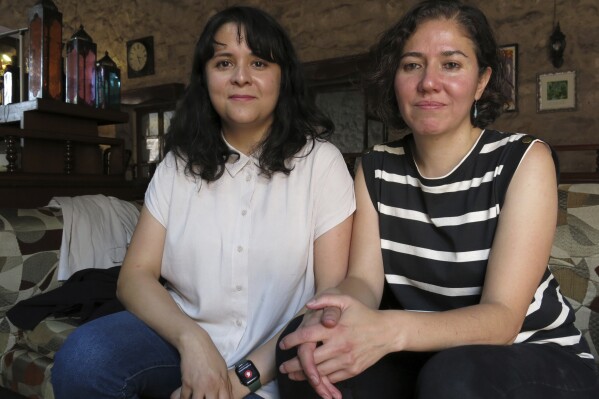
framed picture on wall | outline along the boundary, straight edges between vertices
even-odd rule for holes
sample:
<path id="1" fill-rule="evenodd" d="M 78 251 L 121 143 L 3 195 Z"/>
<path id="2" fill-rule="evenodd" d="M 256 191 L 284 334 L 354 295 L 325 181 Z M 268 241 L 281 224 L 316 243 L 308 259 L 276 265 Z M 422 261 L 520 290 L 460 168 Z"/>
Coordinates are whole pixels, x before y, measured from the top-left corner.
<path id="1" fill-rule="evenodd" d="M 576 71 L 568 71 L 566 72 L 538 74 L 538 91 L 537 100 L 538 112 L 547 112 L 565 110 L 576 110 Z"/>
<path id="2" fill-rule="evenodd" d="M 500 54 L 501 54 L 507 79 L 509 84 L 506 94 L 509 99 L 505 112 L 513 112 L 517 111 L 517 89 L 518 61 L 518 44 L 507 44 L 509 45 L 500 46 Z"/>

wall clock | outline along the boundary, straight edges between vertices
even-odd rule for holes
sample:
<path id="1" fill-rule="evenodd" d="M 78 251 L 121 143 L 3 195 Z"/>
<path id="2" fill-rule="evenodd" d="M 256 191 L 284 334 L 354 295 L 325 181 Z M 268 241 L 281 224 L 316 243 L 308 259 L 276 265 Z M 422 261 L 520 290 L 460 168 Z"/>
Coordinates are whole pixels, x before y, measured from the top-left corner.
<path id="1" fill-rule="evenodd" d="M 126 43 L 127 49 L 127 72 L 128 78 L 134 78 L 154 74 L 154 45 L 153 36 L 149 36 L 143 38 L 131 40 Z"/>

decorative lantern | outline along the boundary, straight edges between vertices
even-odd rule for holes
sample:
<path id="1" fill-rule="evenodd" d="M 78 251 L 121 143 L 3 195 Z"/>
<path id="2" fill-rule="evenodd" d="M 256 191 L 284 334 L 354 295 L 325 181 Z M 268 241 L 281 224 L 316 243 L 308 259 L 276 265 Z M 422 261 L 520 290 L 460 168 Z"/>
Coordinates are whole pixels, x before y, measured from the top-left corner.
<path id="1" fill-rule="evenodd" d="M 564 60 L 563 55 L 566 45 L 566 37 L 561 31 L 559 21 L 556 25 L 557 11 L 556 0 L 554 0 L 554 10 L 553 23 L 554 29 L 549 39 L 548 45 L 549 55 L 552 63 L 555 68 L 560 68 L 563 64 Z"/>
<path id="2" fill-rule="evenodd" d="M 29 35 L 30 39 L 29 48 L 29 99 L 42 98 L 51 98 L 59 100 L 62 98 L 62 15 L 51 0 L 41 0 L 29 11 Z"/>
<path id="3" fill-rule="evenodd" d="M 109 56 L 107 50 L 104 57 L 99 60 L 96 64 L 96 107 L 104 109 L 109 108 L 119 109 L 120 105 L 120 90 L 121 86 L 120 71 L 116 64 Z"/>
<path id="4" fill-rule="evenodd" d="M 553 65 L 556 68 L 560 68 L 563 64 L 564 60 L 563 55 L 566 45 L 565 35 L 561 31 L 560 26 L 558 22 L 555 28 L 550 37 L 549 44 L 550 57 Z"/>
<path id="5" fill-rule="evenodd" d="M 65 101 L 69 103 L 82 104 L 95 106 L 96 98 L 96 46 L 91 37 L 84 31 L 82 24 L 79 30 L 71 37 L 67 43 L 66 50 L 66 94 Z"/>

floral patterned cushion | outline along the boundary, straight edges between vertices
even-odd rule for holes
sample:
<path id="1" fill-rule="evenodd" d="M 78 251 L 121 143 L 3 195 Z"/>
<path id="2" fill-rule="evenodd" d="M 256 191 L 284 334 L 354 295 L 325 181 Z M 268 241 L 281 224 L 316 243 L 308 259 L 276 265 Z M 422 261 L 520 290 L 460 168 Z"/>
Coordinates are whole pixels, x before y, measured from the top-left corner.
<path id="1" fill-rule="evenodd" d="M 597 363 L 599 363 L 599 206 L 599 184 L 577 184 L 573 185 L 560 185 L 558 192 L 559 205 L 558 218 L 558 224 L 549 263 L 550 268 L 560 284 L 562 294 L 566 296 L 576 312 L 576 324 L 586 338 Z"/>

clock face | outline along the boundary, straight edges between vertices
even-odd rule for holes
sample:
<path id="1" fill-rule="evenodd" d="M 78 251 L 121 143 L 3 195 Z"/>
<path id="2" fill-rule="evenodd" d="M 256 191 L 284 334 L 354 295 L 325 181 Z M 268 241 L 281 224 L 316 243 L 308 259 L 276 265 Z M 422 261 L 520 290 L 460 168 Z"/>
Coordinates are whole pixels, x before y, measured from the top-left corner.
<path id="1" fill-rule="evenodd" d="M 152 36 L 131 40 L 127 42 L 127 70 L 129 78 L 133 78 L 150 75 L 154 73 L 154 42 Z"/>
<path id="2" fill-rule="evenodd" d="M 128 63 L 133 71 L 140 71 L 146 66 L 148 59 L 148 54 L 147 49 L 143 43 L 139 42 L 134 42 L 129 49 L 127 56 Z"/>

